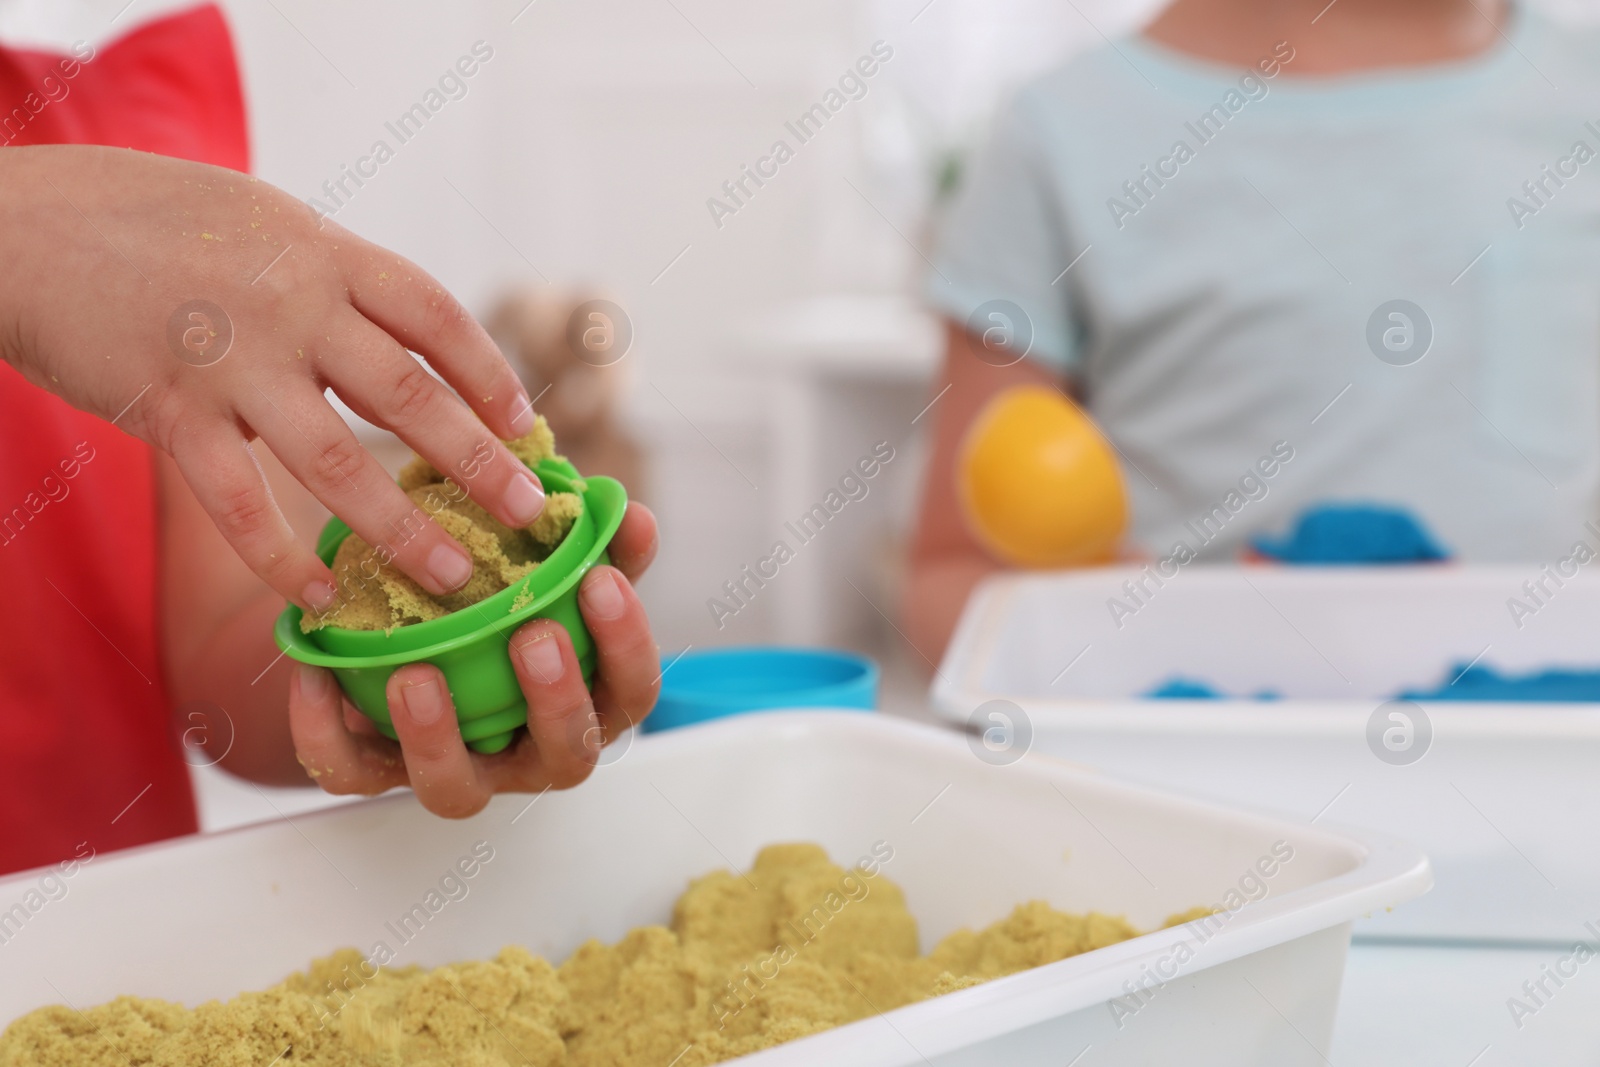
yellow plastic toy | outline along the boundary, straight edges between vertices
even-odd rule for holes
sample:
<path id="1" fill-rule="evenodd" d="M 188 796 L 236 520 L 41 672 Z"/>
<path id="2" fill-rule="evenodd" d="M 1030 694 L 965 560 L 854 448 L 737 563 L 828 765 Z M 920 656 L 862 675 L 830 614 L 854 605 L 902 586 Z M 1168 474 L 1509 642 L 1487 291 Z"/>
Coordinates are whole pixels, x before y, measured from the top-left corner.
<path id="1" fill-rule="evenodd" d="M 969 527 L 988 551 L 1012 565 L 1040 568 L 1082 566 L 1111 562 L 1127 525 L 1128 506 L 1116 454 L 1092 420 L 1059 392 L 1043 386 L 1019 386 L 998 394 L 983 408 L 962 442 L 957 461 L 957 489 Z"/>

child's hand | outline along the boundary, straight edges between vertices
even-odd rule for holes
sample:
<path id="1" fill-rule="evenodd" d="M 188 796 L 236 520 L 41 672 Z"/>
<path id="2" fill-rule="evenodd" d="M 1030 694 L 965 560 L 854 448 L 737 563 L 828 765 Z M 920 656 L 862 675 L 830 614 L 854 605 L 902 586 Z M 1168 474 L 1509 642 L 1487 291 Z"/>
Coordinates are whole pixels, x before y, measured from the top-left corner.
<path id="1" fill-rule="evenodd" d="M 0 354 L 31 381 L 171 454 L 202 506 L 251 569 L 283 596 L 308 609 L 325 609 L 335 598 L 332 573 L 290 530 L 268 490 L 248 443 L 259 438 L 315 496 L 373 546 L 388 545 L 396 565 L 436 596 L 462 586 L 472 574 L 469 555 L 410 500 L 361 445 L 323 395 L 330 388 L 364 418 L 391 430 L 505 524 L 526 525 L 544 506 L 540 484 L 498 441 L 532 429 L 534 414 L 517 379 L 483 329 L 437 283 L 410 262 L 356 237 L 272 186 L 231 171 L 116 148 L 66 146 L 15 148 L 0 153 L 0 249 L 8 271 L 0 296 Z M 465 406 L 405 349 L 415 349 L 467 401 Z"/>
<path id="2" fill-rule="evenodd" d="M 290 723 L 299 760 L 320 787 L 331 793 L 372 795 L 408 784 L 430 812 L 457 819 L 478 813 L 496 792 L 534 792 L 577 785 L 591 773 L 602 745 L 645 717 L 656 701 L 662 672 L 648 620 L 631 584 L 647 568 L 656 551 L 656 524 L 647 508 L 632 502 L 608 549 L 616 567 L 595 567 L 582 581 L 579 604 L 598 650 L 594 693 L 587 691 L 566 629 L 545 619 L 524 624 L 511 639 L 511 655 L 528 704 L 528 731 L 506 752 L 485 756 L 466 749 L 441 672 L 427 663 L 402 667 L 390 677 L 386 697 L 400 743 L 386 739 L 344 698 L 331 671 L 298 664 L 291 684 Z"/>

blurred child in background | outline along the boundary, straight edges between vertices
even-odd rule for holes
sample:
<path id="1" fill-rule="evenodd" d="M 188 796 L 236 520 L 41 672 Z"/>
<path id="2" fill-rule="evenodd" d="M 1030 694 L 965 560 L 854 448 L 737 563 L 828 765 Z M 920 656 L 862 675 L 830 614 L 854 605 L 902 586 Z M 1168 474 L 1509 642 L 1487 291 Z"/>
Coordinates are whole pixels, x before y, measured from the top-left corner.
<path id="1" fill-rule="evenodd" d="M 967 532 L 952 476 L 961 437 L 990 397 L 1015 384 L 1044 383 L 1078 396 L 1118 450 L 1132 506 L 1131 554 L 1163 557 L 1182 539 L 1203 559 L 1226 560 L 1319 502 L 1352 501 L 1402 508 L 1452 556 L 1469 560 L 1545 560 L 1565 551 L 1595 514 L 1600 478 L 1600 162 L 1600 35 L 1555 25 L 1505 0 L 1176 0 L 1137 36 L 1108 42 L 1028 85 L 998 118 L 943 234 L 928 292 L 949 323 L 935 439 L 921 510 L 905 616 L 913 642 L 936 659 L 974 583 L 998 566 Z M 1191 529 L 1269 455 L 1275 468 L 1204 542 Z"/>

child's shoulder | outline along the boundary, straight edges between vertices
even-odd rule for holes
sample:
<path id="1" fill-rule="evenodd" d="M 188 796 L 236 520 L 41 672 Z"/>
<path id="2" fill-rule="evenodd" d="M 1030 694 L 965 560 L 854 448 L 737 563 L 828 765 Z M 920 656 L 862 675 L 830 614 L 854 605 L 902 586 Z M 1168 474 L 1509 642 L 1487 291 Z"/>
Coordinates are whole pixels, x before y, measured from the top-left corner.
<path id="1" fill-rule="evenodd" d="M 1066 133 L 1091 134 L 1104 122 L 1120 123 L 1128 121 L 1132 113 L 1170 103 L 1153 91 L 1130 53 L 1132 44 L 1115 40 L 1088 48 L 1038 73 L 1015 88 L 1001 107 L 1001 118 L 1029 136 L 1058 137 Z"/>
<path id="2" fill-rule="evenodd" d="M 1147 86 L 1129 52 L 1129 41 L 1110 41 L 1088 48 L 1052 65 L 1021 84 L 1012 96 L 1012 107 L 1023 112 L 1039 108 L 1049 108 L 1062 102 L 1087 98 L 1107 98 L 1122 97 L 1134 86 Z"/>

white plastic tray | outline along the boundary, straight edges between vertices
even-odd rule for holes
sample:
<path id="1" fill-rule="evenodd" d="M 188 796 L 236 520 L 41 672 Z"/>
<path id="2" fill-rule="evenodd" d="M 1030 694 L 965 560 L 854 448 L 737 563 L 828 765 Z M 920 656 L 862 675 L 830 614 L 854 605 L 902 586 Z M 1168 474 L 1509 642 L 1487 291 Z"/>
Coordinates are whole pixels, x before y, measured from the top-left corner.
<path id="1" fill-rule="evenodd" d="M 1041 897 L 1062 908 L 1118 911 L 1147 928 L 1182 908 L 1222 901 L 1280 841 L 1295 852 L 1202 947 L 1190 927 L 1175 928 L 877 1017 L 740 1060 L 754 1067 L 1039 1064 L 1315 1065 L 1327 1055 L 1351 919 L 1416 897 L 1431 884 L 1427 861 L 1410 846 L 1166 796 L 1034 755 L 1008 767 L 985 764 L 959 735 L 872 716 L 824 713 L 765 713 L 645 738 L 577 791 L 500 799 L 466 823 L 441 822 L 402 796 L 98 859 L 72 876 L 68 896 L 44 906 L 0 952 L 0 1021 L 46 1003 L 96 1004 L 124 992 L 194 1002 L 266 986 L 335 947 L 394 940 L 384 926 L 420 900 L 446 869 L 482 841 L 495 851 L 463 899 L 445 906 L 399 954 L 397 963 L 435 963 L 490 955 L 511 941 L 558 960 L 587 938 L 617 939 L 632 925 L 664 922 L 687 880 L 711 869 L 747 865 L 761 845 L 784 840 L 814 840 L 848 863 L 882 841 L 895 851 L 882 872 L 905 888 L 927 947 L 957 927 L 995 922 L 1019 902 Z M 1182 946 L 1196 955 L 1119 1024 L 1109 1004 Z M 0 904 L 20 898 L 38 878 L 24 874 L 0 882 Z"/>
<path id="2" fill-rule="evenodd" d="M 1007 699 L 1024 710 L 1035 748 L 1168 788 L 1380 829 L 1419 844 L 1433 860 L 1440 887 L 1417 905 L 1357 926 L 1356 936 L 1564 944 L 1595 938 L 1585 928 L 1600 893 L 1600 763 L 1600 706 L 1588 704 L 1475 704 L 1432 702 L 1420 705 L 1433 735 L 1413 734 L 1414 763 L 1384 762 L 1370 740 L 1395 723 L 1381 707 L 1398 691 L 1430 688 L 1449 680 L 1452 666 L 1475 661 L 1506 671 L 1600 666 L 1600 581 L 1586 574 L 1550 582 L 1536 613 L 1515 620 L 1508 605 L 1538 569 L 1444 567 L 1376 569 L 1194 566 L 1159 587 L 1147 578 L 1138 613 L 1114 619 L 1108 600 L 1131 604 L 1123 585 L 1141 572 L 1117 569 L 997 577 L 974 594 L 936 679 L 933 699 L 941 716 L 965 723 L 986 700 Z M 1286 700 L 1141 700 L 1175 675 L 1201 680 L 1230 695 L 1275 690 Z"/>

